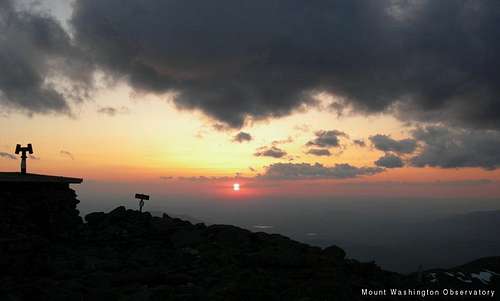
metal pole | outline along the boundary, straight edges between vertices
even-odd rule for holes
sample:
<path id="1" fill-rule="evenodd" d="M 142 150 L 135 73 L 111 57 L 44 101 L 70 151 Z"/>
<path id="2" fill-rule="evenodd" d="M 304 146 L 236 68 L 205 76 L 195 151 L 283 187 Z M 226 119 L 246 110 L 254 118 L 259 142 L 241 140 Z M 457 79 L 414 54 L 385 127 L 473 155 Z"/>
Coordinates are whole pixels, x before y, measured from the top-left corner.
<path id="1" fill-rule="evenodd" d="M 21 158 L 21 174 L 26 174 L 26 161 L 27 157 L 25 152 L 23 152 Z"/>

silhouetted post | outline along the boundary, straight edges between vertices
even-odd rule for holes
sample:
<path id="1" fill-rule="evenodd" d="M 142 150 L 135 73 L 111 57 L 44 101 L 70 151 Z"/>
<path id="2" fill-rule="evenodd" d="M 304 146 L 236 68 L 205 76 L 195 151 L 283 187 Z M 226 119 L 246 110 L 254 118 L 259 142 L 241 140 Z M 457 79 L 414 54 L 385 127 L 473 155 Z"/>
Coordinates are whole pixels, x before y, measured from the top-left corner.
<path id="1" fill-rule="evenodd" d="M 139 211 L 142 212 L 142 209 L 144 205 L 144 200 L 149 200 L 149 195 L 141 194 L 137 194 L 136 193 L 135 198 L 140 200 L 139 205 Z"/>
<path id="2" fill-rule="evenodd" d="M 27 157 L 26 153 L 33 154 L 33 151 L 32 144 L 28 144 L 26 147 L 22 147 L 20 146 L 22 145 L 18 144 L 16 146 L 15 154 L 17 154 L 21 153 L 21 174 L 26 174 L 26 161 Z"/>

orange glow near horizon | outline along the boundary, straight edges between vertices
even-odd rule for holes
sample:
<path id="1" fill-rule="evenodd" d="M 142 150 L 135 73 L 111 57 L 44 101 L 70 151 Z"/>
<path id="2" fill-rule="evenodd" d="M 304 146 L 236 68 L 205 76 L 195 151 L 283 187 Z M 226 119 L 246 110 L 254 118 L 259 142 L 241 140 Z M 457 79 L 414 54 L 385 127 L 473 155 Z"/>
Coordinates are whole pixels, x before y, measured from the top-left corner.
<path id="1" fill-rule="evenodd" d="M 100 92 L 93 103 L 84 103 L 74 107 L 75 117 L 40 115 L 29 117 L 15 112 L 0 118 L 0 128 L 5 129 L 0 139 L 0 152 L 12 153 L 16 143 L 33 143 L 35 159 L 28 159 L 28 172 L 81 177 L 88 181 L 97 181 L 141 183 L 157 182 L 166 179 L 209 177 L 235 179 L 239 177 L 251 179 L 265 172 L 266 167 L 274 163 L 319 163 L 325 166 L 346 163 L 359 167 L 372 165 L 384 153 L 370 148 L 353 145 L 352 139 L 363 139 L 368 143 L 368 137 L 377 134 L 386 134 L 398 139 L 408 137 L 408 129 L 400 122 L 388 115 L 366 116 L 346 116 L 337 118 L 330 112 L 315 108 L 293 113 L 287 117 L 264 121 L 253 122 L 241 130 L 250 133 L 253 138 L 250 142 L 236 143 L 232 138 L 239 130 L 217 131 L 212 126 L 214 121 L 197 112 L 179 111 L 164 97 L 146 95 L 134 96 L 131 90 L 124 85 L 117 88 Z M 336 194 L 344 189 L 333 190 L 327 187 L 346 182 L 376 183 L 381 182 L 426 182 L 480 180 L 500 181 L 500 171 L 488 171 L 477 168 L 449 169 L 431 168 L 405 168 L 389 169 L 379 174 L 348 180 L 328 180 L 315 182 L 328 183 L 312 192 L 308 186 L 297 185 L 305 181 L 281 181 L 281 193 L 298 193 L 302 191 L 313 194 L 325 193 Z M 331 129 L 339 130 L 349 134 L 349 139 L 341 137 L 343 149 L 331 150 L 334 155 L 326 157 L 318 157 L 307 154 L 305 144 L 314 137 L 314 131 Z M 219 194 L 219 188 L 211 186 L 203 188 L 226 198 L 242 198 L 260 195 L 262 191 L 275 191 L 264 185 L 252 187 L 239 180 L 240 190 L 235 189 L 233 181 L 228 183 L 229 188 Z M 270 146 L 274 144 L 288 153 L 284 158 L 254 157 L 256 149 L 263 146 Z M 15 171 L 19 169 L 19 161 L 0 156 L 0 171 Z M 106 106 L 127 106 L 126 112 L 112 116 L 97 113 L 98 109 Z M 196 182 L 188 185 L 200 185 Z M 447 193 L 454 194 L 448 188 Z"/>

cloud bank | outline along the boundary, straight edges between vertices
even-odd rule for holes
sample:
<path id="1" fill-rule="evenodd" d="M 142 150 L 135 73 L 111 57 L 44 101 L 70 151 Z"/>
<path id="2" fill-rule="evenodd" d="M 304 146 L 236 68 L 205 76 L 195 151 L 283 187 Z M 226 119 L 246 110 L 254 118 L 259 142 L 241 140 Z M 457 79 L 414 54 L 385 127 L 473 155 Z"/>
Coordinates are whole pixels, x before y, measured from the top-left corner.
<path id="1" fill-rule="evenodd" d="M 238 142 L 239 143 L 251 141 L 254 138 L 248 133 L 244 132 L 240 132 L 234 136 L 233 139 L 234 142 Z"/>
<path id="2" fill-rule="evenodd" d="M 0 5 L 0 102 L 5 106 L 30 113 L 69 113 L 71 101 L 84 99 L 90 91 L 93 73 L 97 70 L 112 78 L 128 82 L 136 91 L 160 94 L 175 91 L 174 103 L 180 108 L 199 110 L 231 127 L 241 127 L 247 120 L 284 116 L 305 105 L 316 104 L 315 95 L 324 92 L 334 95 L 359 113 L 392 112 L 405 121 L 439 122 L 449 125 L 471 128 L 500 129 L 500 39 L 500 2 L 492 0 L 478 1 L 456 0 L 431 1 L 297 0 L 214 1 L 192 0 L 179 1 L 175 0 L 75 0 L 71 19 L 71 35 L 49 14 L 16 9 L 13 0 L 4 0 Z"/>
<path id="3" fill-rule="evenodd" d="M 331 154 L 331 152 L 327 149 L 314 148 L 310 149 L 305 153 L 317 156 L 330 156 Z"/>
<path id="4" fill-rule="evenodd" d="M 340 138 L 338 137 L 348 137 L 347 134 L 341 131 L 336 130 L 332 130 L 324 131 L 326 130 L 323 130 L 315 132 L 316 138 L 306 143 L 306 146 L 313 146 L 325 148 L 338 147 L 340 146 Z"/>
<path id="5" fill-rule="evenodd" d="M 108 106 L 106 107 L 102 107 L 97 110 L 97 114 L 98 113 L 110 116 L 111 117 L 115 116 L 119 114 L 126 114 L 130 112 L 129 108 L 124 106 L 120 107 L 112 107 Z"/>
<path id="6" fill-rule="evenodd" d="M 422 144 L 422 150 L 415 156 L 411 158 L 411 165 L 417 167 L 423 167 L 428 166 L 446 168 L 481 167 L 482 169 L 492 170 L 500 167 L 500 133 L 497 131 L 490 131 L 459 129 L 453 129 L 441 126 L 428 126 L 414 130 L 412 134 Z"/>
<path id="7" fill-rule="evenodd" d="M 0 104 L 15 109 L 31 114 L 36 113 L 57 113 L 70 114 L 69 101 L 79 101 L 85 98 L 92 85 L 92 72 L 93 68 L 91 62 L 81 50 L 74 45 L 69 35 L 54 18 L 48 15 L 27 11 L 18 10 L 12 0 L 2 0 L 0 6 Z"/>
<path id="8" fill-rule="evenodd" d="M 391 154 L 385 154 L 385 155 L 381 157 L 376 161 L 374 162 L 376 166 L 388 168 L 397 168 L 405 166 L 401 158 L 395 155 Z"/>
<path id="9" fill-rule="evenodd" d="M 417 146 L 416 140 L 412 139 L 406 139 L 398 140 L 394 139 L 387 135 L 378 134 L 373 136 L 369 137 L 369 139 L 372 143 L 374 147 L 378 150 L 386 152 L 394 152 L 400 154 L 407 154 L 412 153 L 416 150 Z"/>
<path id="10" fill-rule="evenodd" d="M 277 147 L 273 146 L 269 147 L 262 147 L 258 149 L 257 150 L 254 154 L 254 156 L 260 157 L 262 156 L 266 157 L 281 158 L 287 155 L 287 152 Z"/>
<path id="11" fill-rule="evenodd" d="M 332 167 L 328 167 L 318 163 L 313 164 L 303 163 L 275 163 L 267 167 L 265 173 L 260 176 L 261 178 L 268 179 L 338 179 L 355 178 L 360 176 L 373 175 L 384 171 L 384 168 L 374 167 L 357 167 L 347 164 L 336 164 Z"/>
<path id="12" fill-rule="evenodd" d="M 241 127 L 248 118 L 256 119 L 283 116 L 304 105 L 315 103 L 314 94 L 324 92 L 335 95 L 359 112 L 372 113 L 391 111 L 405 120 L 440 122 L 468 127 L 500 129 L 500 55 L 499 27 L 500 3 L 496 1 L 445 0 L 441 1 L 398 1 L 324 0 L 312 1 L 290 0 L 221 1 L 185 0 L 140 0 L 76 0 L 71 21 L 75 32 L 75 43 L 90 55 L 94 63 L 114 77 L 128 81 L 134 89 L 154 93 L 176 92 L 175 104 L 180 108 L 201 110 L 208 115 L 233 127 Z M 36 106 L 63 109 L 61 97 L 49 97 L 49 91 L 45 91 Z M 67 39 L 62 32 L 54 43 L 65 44 Z M 19 105 L 23 98 L 14 98 Z M 53 53 L 44 48 L 41 53 Z"/>

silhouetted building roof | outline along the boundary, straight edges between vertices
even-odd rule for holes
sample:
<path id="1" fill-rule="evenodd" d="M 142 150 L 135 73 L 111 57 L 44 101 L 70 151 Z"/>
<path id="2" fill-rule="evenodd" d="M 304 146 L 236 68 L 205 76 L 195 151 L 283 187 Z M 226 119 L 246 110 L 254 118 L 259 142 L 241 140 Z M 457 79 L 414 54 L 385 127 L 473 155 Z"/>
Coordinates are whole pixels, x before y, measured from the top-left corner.
<path id="1" fill-rule="evenodd" d="M 15 183 L 50 183 L 73 184 L 78 184 L 82 183 L 83 179 L 79 178 L 64 177 L 58 176 L 45 175 L 35 174 L 22 174 L 18 172 L 0 172 L 0 183 L 4 183 L 8 182 Z"/>

